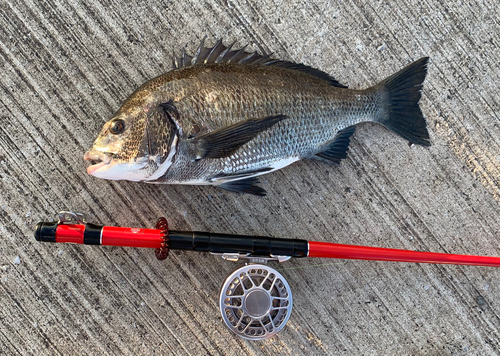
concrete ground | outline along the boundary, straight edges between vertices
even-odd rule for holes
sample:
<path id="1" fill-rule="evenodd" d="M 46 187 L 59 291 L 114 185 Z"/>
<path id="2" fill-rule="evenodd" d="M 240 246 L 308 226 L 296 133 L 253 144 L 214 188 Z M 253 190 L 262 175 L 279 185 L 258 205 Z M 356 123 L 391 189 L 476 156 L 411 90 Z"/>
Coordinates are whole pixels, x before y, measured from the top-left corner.
<path id="1" fill-rule="evenodd" d="M 159 216 L 167 216 L 172 229 L 237 233 L 452 253 L 500 256 L 500 168 L 500 92 L 500 13 L 497 1 L 326 1 L 318 0 L 293 2 L 204 0 L 189 1 L 1 0 L 0 11 L 0 354 L 133 355 L 159 354 L 290 355 L 480 355 L 500 353 L 500 270 L 494 268 L 311 259 L 293 260 L 282 265 L 272 264 L 288 279 L 294 294 L 294 311 L 285 330 L 270 340 L 250 343 L 235 336 L 223 325 L 217 305 L 219 288 L 227 275 L 239 265 L 208 254 L 174 251 L 166 261 L 157 261 L 152 250 L 37 243 L 32 232 L 36 222 L 53 218 L 61 209 L 85 213 L 90 222 L 111 225 L 151 227 Z M 357 129 L 347 158 L 339 168 L 306 160 L 262 178 L 268 197 L 241 196 L 210 187 L 160 186 L 97 179 L 88 175 L 82 157 L 102 126 L 140 84 L 172 68 L 171 53 L 184 47 L 191 52 L 206 34 L 209 44 L 219 38 L 282 58 L 322 69 L 352 88 L 366 88 L 424 55 L 431 58 L 420 107 L 427 118 L 433 146 L 427 148 L 413 146 L 380 126 L 365 123 Z"/>

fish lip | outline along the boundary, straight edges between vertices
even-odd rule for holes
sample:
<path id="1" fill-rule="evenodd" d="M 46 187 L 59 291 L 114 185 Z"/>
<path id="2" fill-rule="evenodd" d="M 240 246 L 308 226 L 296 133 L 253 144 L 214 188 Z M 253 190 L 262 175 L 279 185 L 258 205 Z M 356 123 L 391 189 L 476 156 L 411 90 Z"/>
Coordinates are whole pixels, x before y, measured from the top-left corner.
<path id="1" fill-rule="evenodd" d="M 84 155 L 84 160 L 92 162 L 93 164 L 87 168 L 87 173 L 91 175 L 99 169 L 106 166 L 110 164 L 113 156 L 113 154 L 108 152 L 94 151 L 87 151 Z"/>

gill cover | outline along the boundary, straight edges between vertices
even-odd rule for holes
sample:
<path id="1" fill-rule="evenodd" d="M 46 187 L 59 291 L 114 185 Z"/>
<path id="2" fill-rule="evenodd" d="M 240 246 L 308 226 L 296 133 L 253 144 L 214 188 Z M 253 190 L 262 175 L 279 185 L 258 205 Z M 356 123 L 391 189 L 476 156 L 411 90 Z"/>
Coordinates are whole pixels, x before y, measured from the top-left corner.
<path id="1" fill-rule="evenodd" d="M 177 150 L 178 136 L 178 128 L 176 122 L 178 112 L 171 102 L 158 105 L 150 110 L 147 116 L 147 122 L 145 134 L 146 140 L 146 144 L 148 148 L 149 170 L 153 173 L 144 180 L 148 181 L 156 180 L 162 176 L 172 164 L 174 156 Z"/>

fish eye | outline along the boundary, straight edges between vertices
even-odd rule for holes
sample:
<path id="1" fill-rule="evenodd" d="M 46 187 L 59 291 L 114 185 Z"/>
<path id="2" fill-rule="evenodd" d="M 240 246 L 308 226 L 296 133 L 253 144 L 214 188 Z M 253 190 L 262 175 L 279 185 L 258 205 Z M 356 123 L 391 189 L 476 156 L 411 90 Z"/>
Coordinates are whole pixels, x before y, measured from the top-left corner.
<path id="1" fill-rule="evenodd" d="M 110 133 L 114 134 L 115 135 L 120 134 L 125 128 L 125 124 L 124 120 L 118 119 L 119 120 L 115 120 L 110 124 L 109 129 Z"/>

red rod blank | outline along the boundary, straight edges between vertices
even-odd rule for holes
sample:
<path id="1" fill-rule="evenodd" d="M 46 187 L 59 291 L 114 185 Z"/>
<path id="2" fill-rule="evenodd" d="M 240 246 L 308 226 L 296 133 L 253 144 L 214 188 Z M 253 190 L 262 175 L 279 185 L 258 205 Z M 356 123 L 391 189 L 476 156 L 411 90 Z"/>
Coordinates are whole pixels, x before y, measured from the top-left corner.
<path id="1" fill-rule="evenodd" d="M 329 258 L 348 259 L 369 260 L 407 262 L 443 264 L 470 265 L 500 267 L 500 257 L 479 256 L 426 252 L 410 251 L 406 250 L 359 246 L 309 241 L 309 252 L 308 257 Z"/>

